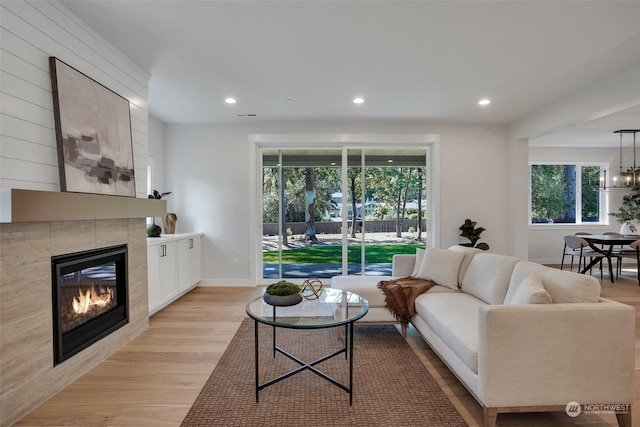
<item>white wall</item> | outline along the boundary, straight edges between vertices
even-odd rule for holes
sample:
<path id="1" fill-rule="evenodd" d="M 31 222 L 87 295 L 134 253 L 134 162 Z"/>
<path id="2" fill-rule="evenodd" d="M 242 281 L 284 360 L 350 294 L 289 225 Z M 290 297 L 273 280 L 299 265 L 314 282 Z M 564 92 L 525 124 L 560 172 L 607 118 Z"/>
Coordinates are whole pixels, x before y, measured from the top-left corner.
<path id="1" fill-rule="evenodd" d="M 528 240 L 528 190 L 529 186 L 528 167 L 528 146 L 526 141 L 512 141 L 511 139 L 507 148 L 508 176 L 508 192 L 509 196 L 508 217 L 508 225 L 507 234 L 509 237 L 509 245 L 507 253 L 523 259 L 529 259 Z"/>
<path id="2" fill-rule="evenodd" d="M 131 120 L 137 197 L 146 197 L 146 171 L 148 123 L 147 114 L 148 75 L 57 2 L 40 1 L 36 2 L 8 1 L 0 4 L 0 187 L 52 191 L 60 191 L 52 93 L 48 57 L 54 56 L 131 101 Z"/>
<path id="3" fill-rule="evenodd" d="M 160 193 L 164 192 L 173 191 L 165 187 L 165 177 L 166 173 L 165 168 L 165 123 L 149 114 L 149 133 L 148 156 L 148 160 L 153 169 L 152 185 L 152 189 L 159 191 Z M 171 199 L 169 195 L 166 198 L 168 211 L 171 212 Z"/>
<path id="4" fill-rule="evenodd" d="M 378 122 L 258 123 L 215 125 L 195 125 L 165 124 L 166 162 L 166 186 L 172 193 L 170 200 L 177 215 L 180 231 L 201 231 L 205 233 L 203 244 L 203 284 L 220 285 L 245 285 L 254 283 L 255 277 L 251 260 L 256 249 L 251 243 L 256 224 L 250 223 L 250 213 L 256 203 L 250 199 L 250 170 L 256 166 L 251 163 L 248 135 L 254 133 L 409 133 L 440 134 L 440 202 L 439 213 L 442 220 L 440 231 L 441 248 L 458 243 L 459 227 L 467 217 L 477 220 L 487 230 L 482 237 L 491 247 L 492 252 L 507 253 L 510 246 L 507 229 L 508 213 L 507 133 L 505 126 L 489 125 L 401 122 Z M 233 259 L 238 259 L 238 266 L 233 266 Z"/>

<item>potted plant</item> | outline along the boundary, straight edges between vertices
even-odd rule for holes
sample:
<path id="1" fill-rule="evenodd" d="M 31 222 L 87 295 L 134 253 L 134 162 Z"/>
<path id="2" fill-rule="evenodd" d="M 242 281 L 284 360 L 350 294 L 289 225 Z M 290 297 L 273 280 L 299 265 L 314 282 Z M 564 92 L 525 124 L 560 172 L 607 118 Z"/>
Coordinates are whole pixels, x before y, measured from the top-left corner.
<path id="1" fill-rule="evenodd" d="M 299 285 L 283 280 L 279 281 L 279 282 L 271 284 L 267 287 L 263 296 L 264 301 L 268 304 L 276 306 L 289 306 L 297 304 L 301 302 L 303 298 L 301 292 L 301 288 Z"/>
<path id="2" fill-rule="evenodd" d="M 640 229 L 638 224 L 640 224 L 640 190 L 636 189 L 633 193 L 625 195 L 623 198 L 623 202 L 617 212 L 608 213 L 612 216 L 616 218 L 621 225 L 620 232 L 622 234 L 636 234 Z"/>
<path id="3" fill-rule="evenodd" d="M 461 246 L 476 248 L 483 250 L 489 250 L 489 245 L 485 243 L 480 243 L 476 244 L 479 239 L 480 239 L 480 235 L 485 229 L 481 227 L 476 228 L 477 222 L 473 221 L 469 219 L 465 219 L 465 222 L 458 228 L 463 232 L 459 235 L 469 240 L 469 243 L 460 243 Z"/>

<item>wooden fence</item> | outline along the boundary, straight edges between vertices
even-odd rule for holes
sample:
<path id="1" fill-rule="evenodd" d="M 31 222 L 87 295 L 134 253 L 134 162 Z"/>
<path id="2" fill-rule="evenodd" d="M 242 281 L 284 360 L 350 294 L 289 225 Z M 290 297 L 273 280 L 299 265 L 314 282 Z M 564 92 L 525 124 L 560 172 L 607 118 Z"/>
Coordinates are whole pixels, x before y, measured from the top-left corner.
<path id="1" fill-rule="evenodd" d="M 371 233 L 396 232 L 396 220 L 374 220 L 365 222 L 366 232 Z M 316 234 L 341 234 L 342 222 L 315 222 Z M 289 227 L 294 235 L 300 235 L 305 233 L 306 227 L 306 223 L 298 222 L 293 223 L 287 223 L 284 227 L 285 232 Z M 279 228 L 277 223 L 265 223 L 263 226 L 263 235 L 277 235 Z M 402 221 L 402 232 L 408 232 L 410 227 L 417 231 L 418 219 L 406 219 Z M 422 219 L 422 227 L 423 233 L 426 229 L 426 219 Z M 362 224 L 358 223 L 356 230 L 360 233 Z"/>

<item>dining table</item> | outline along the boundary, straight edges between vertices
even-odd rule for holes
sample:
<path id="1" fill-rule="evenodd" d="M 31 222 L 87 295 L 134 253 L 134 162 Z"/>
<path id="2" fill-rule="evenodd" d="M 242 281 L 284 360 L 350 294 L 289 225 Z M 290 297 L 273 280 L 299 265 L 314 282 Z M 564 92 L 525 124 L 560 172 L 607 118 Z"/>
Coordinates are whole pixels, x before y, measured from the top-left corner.
<path id="1" fill-rule="evenodd" d="M 615 278 L 613 271 L 611 258 L 616 256 L 614 250 L 616 246 L 626 246 L 640 239 L 640 235 L 616 234 L 606 234 L 604 235 L 580 235 L 581 238 L 588 242 L 590 248 L 596 252 L 601 253 L 608 262 L 609 275 L 611 283 L 615 283 Z M 590 270 L 594 265 L 601 261 L 601 257 L 592 257 L 591 261 L 580 272 L 583 274 Z"/>

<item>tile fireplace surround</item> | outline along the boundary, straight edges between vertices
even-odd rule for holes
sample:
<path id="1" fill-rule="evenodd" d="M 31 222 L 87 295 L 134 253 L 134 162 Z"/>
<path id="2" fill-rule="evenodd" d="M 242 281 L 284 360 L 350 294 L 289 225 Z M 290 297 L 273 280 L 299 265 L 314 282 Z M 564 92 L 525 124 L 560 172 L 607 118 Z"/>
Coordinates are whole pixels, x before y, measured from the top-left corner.
<path id="1" fill-rule="evenodd" d="M 0 426 L 10 425 L 47 399 L 97 365 L 148 328 L 146 216 L 162 216 L 166 211 L 166 201 L 95 195 L 0 189 Z M 110 246 L 128 244 L 129 323 L 54 368 L 53 356 L 51 256 Z"/>

